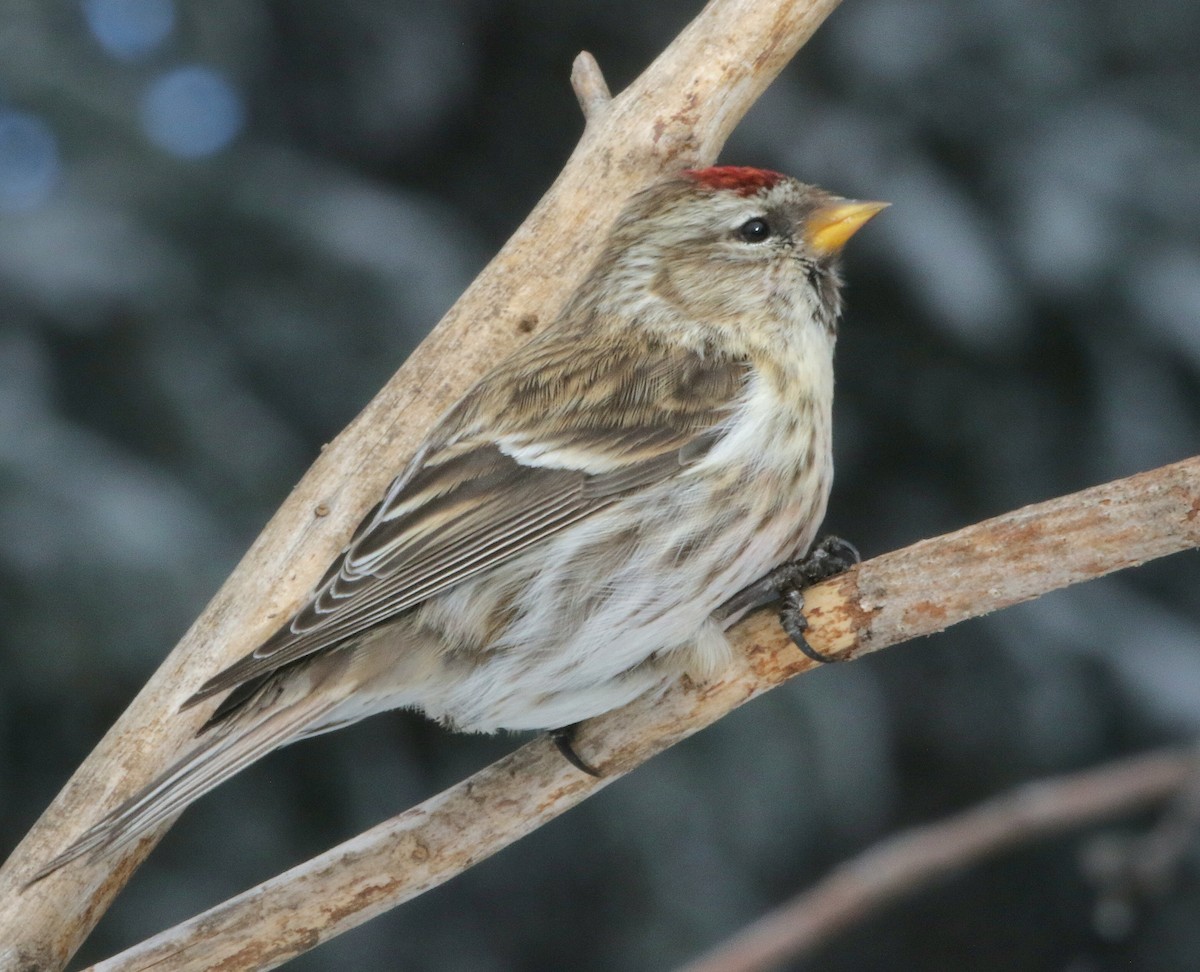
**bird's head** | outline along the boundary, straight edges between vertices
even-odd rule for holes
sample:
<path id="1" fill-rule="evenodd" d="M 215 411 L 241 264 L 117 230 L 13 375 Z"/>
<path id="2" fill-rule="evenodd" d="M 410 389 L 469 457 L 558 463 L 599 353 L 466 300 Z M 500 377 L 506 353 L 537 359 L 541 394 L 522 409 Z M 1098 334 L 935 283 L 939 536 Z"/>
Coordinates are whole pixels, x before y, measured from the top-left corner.
<path id="1" fill-rule="evenodd" d="M 714 321 L 755 314 L 785 321 L 797 316 L 833 330 L 840 310 L 838 258 L 845 241 L 888 204 L 848 200 L 776 172 L 749 167 L 720 166 L 684 171 L 677 177 L 656 184 L 635 195 L 615 226 L 607 252 L 619 269 L 612 277 L 627 286 L 638 280 L 653 294 L 693 318 Z"/>

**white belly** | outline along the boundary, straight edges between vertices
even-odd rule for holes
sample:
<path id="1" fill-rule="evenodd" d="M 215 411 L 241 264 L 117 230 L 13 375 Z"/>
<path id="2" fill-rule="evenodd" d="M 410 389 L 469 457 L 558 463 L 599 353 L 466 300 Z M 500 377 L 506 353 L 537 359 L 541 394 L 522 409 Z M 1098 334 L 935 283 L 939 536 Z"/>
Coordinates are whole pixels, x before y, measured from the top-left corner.
<path id="1" fill-rule="evenodd" d="M 823 516 L 831 479 L 828 408 L 799 422 L 750 397 L 719 444 L 693 469 L 576 524 L 488 575 L 460 586 L 423 609 L 423 616 L 469 645 L 484 617 L 494 617 L 498 605 L 509 604 L 512 618 L 482 655 L 467 651 L 457 665 L 451 655 L 447 676 L 416 704 L 428 714 L 466 730 L 541 729 L 571 724 L 619 706 L 684 671 L 705 678 L 728 663 L 728 644 L 710 615 L 727 597 L 809 546 Z"/>

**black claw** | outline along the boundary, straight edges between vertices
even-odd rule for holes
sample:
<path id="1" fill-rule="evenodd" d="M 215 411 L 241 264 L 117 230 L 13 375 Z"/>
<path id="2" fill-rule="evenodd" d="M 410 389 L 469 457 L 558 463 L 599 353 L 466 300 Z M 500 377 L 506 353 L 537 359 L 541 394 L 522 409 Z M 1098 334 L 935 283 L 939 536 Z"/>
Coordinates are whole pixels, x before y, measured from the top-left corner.
<path id="1" fill-rule="evenodd" d="M 550 731 L 549 735 L 556 747 L 563 756 L 572 766 L 589 775 L 598 778 L 602 776 L 600 772 L 580 757 L 573 748 L 574 737 L 580 723 L 576 723 Z"/>
<path id="2" fill-rule="evenodd" d="M 803 612 L 803 592 L 798 588 L 783 593 L 783 605 L 780 609 L 779 618 L 781 625 L 799 650 L 808 657 L 822 664 L 833 663 L 841 659 L 825 654 L 812 647 L 805 634 L 809 626 Z"/>

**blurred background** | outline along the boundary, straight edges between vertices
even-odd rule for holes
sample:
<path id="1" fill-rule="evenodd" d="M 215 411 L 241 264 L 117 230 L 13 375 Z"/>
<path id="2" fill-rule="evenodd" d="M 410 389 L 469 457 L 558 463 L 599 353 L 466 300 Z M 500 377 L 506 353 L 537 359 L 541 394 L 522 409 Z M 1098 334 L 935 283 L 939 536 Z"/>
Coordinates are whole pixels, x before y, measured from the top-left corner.
<path id="1" fill-rule="evenodd" d="M 628 83 L 699 9 L 699 0 L 445 0 L 206 0 L 6 0 L 0 8 L 0 763 L 0 858 L 8 853 L 184 631 L 324 443 L 367 402 L 549 186 L 583 127 L 567 77 L 577 50 L 594 51 L 615 91 Z M 781 169 L 841 192 L 895 203 L 848 248 L 849 307 L 839 347 L 838 475 L 828 526 L 873 555 L 1010 509 L 1200 452 L 1200 6 L 1185 0 L 847 0 L 735 133 L 721 159 Z M 692 957 L 883 835 L 948 814 L 1031 778 L 1088 766 L 1195 734 L 1200 720 L 1200 557 L 1193 551 L 847 665 L 821 670 L 757 701 L 455 881 L 293 962 L 295 970 L 660 970 Z M 411 805 L 518 745 L 518 738 L 453 737 L 417 718 L 396 714 L 277 753 L 188 811 L 117 901 L 79 957 L 93 962 Z M 1095 830 L 1016 852 L 900 905 L 833 942 L 803 966 L 815 970 L 1194 970 L 1200 966 L 1200 856 L 1193 847 L 1170 890 L 1106 921 L 1079 862 Z"/>

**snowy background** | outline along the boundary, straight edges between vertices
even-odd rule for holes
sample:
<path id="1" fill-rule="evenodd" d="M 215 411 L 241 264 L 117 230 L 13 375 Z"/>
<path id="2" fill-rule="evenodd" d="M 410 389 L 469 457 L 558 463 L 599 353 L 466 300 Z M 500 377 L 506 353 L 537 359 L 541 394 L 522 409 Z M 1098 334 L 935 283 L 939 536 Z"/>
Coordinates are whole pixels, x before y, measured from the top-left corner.
<path id="1" fill-rule="evenodd" d="M 0 8 L 0 789 L 0 857 L 15 844 L 191 622 L 317 452 L 372 396 L 547 188 L 583 127 L 566 76 L 578 49 L 595 52 L 615 91 L 630 81 L 698 9 L 698 1 L 454 0 L 206 0 L 6 0 Z M 1185 0 L 847 0 L 736 131 L 721 160 L 781 169 L 845 194 L 894 202 L 848 249 L 849 309 L 838 352 L 837 479 L 828 525 L 872 555 L 1025 504 L 1200 453 L 1200 6 Z M 295 970 L 661 970 L 695 955 L 884 834 L 945 815 L 1033 777 L 1079 768 L 1195 734 L 1200 720 L 1200 557 L 1193 551 L 852 664 L 820 671 L 754 703 L 454 882 L 293 962 Z M 133 880 L 80 955 L 97 960 L 407 807 L 516 746 L 518 739 L 453 737 L 412 716 L 391 715 L 277 754 L 190 809 Z M 1191 854 L 1168 893 L 1137 904 L 1127 929 L 1095 922 L 1095 895 L 1078 863 L 1095 830 L 1017 852 L 904 903 L 836 940 L 803 967 L 814 970 L 1193 970 L 1200 966 L 1200 855 Z"/>

